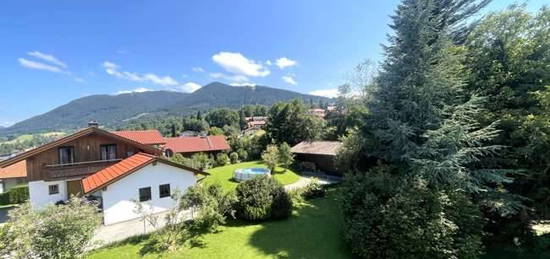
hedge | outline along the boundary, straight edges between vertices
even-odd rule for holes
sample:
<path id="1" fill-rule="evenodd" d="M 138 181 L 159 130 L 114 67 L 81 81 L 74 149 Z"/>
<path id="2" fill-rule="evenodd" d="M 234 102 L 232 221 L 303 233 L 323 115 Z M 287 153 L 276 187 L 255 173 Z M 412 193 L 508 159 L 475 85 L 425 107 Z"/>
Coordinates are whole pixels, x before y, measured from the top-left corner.
<path id="1" fill-rule="evenodd" d="M 6 205 L 10 204 L 9 199 L 9 193 L 7 192 L 5 193 L 0 193 L 0 205 Z"/>
<path id="2" fill-rule="evenodd" d="M 14 187 L 8 191 L 9 197 L 9 203 L 14 204 L 19 204 L 23 203 L 27 200 L 29 199 L 29 191 L 28 186 L 24 185 L 20 186 L 18 186 Z"/>

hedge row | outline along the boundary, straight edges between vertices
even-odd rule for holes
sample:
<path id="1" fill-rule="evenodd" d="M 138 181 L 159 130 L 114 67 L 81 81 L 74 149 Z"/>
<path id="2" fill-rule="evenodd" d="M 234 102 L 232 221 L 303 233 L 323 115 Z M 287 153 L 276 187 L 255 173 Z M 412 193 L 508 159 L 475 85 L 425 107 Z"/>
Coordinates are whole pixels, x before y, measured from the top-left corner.
<path id="1" fill-rule="evenodd" d="M 19 204 L 23 203 L 27 200 L 29 199 L 29 191 L 28 186 L 22 185 L 23 186 L 18 186 L 14 187 L 7 192 L 5 193 L 0 194 L 0 205 L 15 204 Z"/>

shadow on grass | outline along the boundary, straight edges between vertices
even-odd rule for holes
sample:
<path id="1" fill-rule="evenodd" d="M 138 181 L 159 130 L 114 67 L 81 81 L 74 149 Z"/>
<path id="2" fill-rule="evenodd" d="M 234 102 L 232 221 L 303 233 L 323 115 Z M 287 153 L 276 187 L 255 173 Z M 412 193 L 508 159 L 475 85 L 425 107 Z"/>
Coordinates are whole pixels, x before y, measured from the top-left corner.
<path id="1" fill-rule="evenodd" d="M 272 221 L 261 223 L 262 228 L 254 233 L 250 238 L 249 243 L 266 254 L 280 258 L 352 258 L 347 247 L 342 238 L 342 219 L 337 200 L 336 190 L 329 191 L 326 198 L 316 199 L 309 201 L 310 205 L 303 206 L 294 212 L 292 217 L 286 220 L 276 221 Z"/>

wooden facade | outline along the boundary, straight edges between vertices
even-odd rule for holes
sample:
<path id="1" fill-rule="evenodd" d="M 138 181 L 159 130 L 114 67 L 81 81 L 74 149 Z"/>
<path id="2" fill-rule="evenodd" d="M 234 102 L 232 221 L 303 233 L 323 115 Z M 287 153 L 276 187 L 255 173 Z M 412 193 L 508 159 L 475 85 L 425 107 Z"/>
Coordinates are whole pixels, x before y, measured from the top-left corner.
<path id="1" fill-rule="evenodd" d="M 96 172 L 136 153 L 148 151 L 139 148 L 139 146 L 126 141 L 123 141 L 118 138 L 92 132 L 92 133 L 50 148 L 44 151 L 27 158 L 27 172 L 29 181 L 80 178 Z M 58 150 L 61 147 L 72 147 L 74 160 L 72 164 L 60 164 Z M 101 159 L 101 145 L 116 144 L 116 159 L 106 161 Z"/>

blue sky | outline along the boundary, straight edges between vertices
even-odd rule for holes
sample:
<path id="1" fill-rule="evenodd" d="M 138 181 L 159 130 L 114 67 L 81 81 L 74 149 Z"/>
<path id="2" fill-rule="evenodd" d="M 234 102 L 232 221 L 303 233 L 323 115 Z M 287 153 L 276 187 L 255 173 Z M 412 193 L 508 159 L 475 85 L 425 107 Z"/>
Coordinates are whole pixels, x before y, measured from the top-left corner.
<path id="1" fill-rule="evenodd" d="M 3 3 L 0 13 L 0 89 L 0 124 L 5 126 L 48 111 L 77 98 L 93 94 L 115 94 L 124 92 L 153 90 L 192 91 L 212 81 L 219 81 L 235 85 L 259 84 L 306 93 L 332 95 L 355 65 L 366 59 L 381 61 L 381 43 L 385 42 L 391 15 L 399 0 L 350 0 L 328 1 L 311 0 L 235 1 L 171 1 L 35 0 L 17 0 Z M 489 10 L 500 9 L 515 1 L 495 0 Z M 546 0 L 532 0 L 527 2 L 532 10 L 539 8 Z"/>

